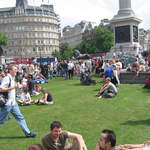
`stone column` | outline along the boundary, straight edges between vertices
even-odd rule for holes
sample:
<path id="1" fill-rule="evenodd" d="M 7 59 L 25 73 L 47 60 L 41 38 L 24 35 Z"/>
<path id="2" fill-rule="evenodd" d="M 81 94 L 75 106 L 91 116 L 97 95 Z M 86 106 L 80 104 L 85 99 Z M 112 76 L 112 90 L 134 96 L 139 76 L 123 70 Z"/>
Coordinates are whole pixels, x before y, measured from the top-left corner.
<path id="1" fill-rule="evenodd" d="M 131 9 L 131 0 L 119 0 L 119 10 L 126 9 Z"/>

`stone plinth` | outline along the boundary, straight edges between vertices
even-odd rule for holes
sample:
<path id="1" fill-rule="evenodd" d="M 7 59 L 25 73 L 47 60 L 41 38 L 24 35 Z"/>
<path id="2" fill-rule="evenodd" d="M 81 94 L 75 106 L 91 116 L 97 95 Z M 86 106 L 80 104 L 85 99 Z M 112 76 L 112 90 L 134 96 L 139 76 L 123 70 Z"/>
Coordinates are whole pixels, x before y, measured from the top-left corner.
<path id="1" fill-rule="evenodd" d="M 131 0 L 119 0 L 119 10 L 117 14 L 117 15 L 114 16 L 110 22 L 113 27 L 114 33 L 114 37 L 115 41 L 114 45 L 111 49 L 110 54 L 108 54 L 108 58 L 109 56 L 110 55 L 111 57 L 114 52 L 116 56 L 123 55 L 137 55 L 140 53 L 141 49 L 141 47 L 139 43 L 138 26 L 141 21 L 135 14 L 131 7 Z"/>
<path id="2" fill-rule="evenodd" d="M 145 80 L 150 78 L 150 73 L 144 73 L 146 72 L 141 73 L 138 73 L 138 74 L 134 72 L 130 72 L 132 73 L 121 73 L 120 76 L 120 80 L 121 84 L 144 84 L 144 82 Z"/>

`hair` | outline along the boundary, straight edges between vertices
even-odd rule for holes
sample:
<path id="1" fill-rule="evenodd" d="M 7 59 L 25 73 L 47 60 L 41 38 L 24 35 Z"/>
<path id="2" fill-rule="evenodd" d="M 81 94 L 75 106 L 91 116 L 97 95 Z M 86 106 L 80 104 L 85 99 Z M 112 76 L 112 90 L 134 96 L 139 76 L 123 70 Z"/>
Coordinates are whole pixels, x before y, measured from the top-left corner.
<path id="1" fill-rule="evenodd" d="M 10 64 L 10 66 L 9 64 L 7 68 L 9 72 L 10 69 L 11 71 L 13 67 L 18 67 L 14 64 Z"/>
<path id="2" fill-rule="evenodd" d="M 58 121 L 53 121 L 50 126 L 50 129 L 53 130 L 55 128 L 62 128 L 62 124 Z"/>
<path id="3" fill-rule="evenodd" d="M 28 149 L 29 150 L 44 150 L 44 147 L 40 144 L 31 144 Z"/>
<path id="4" fill-rule="evenodd" d="M 111 79 L 112 78 L 108 77 L 104 80 L 109 81 L 111 81 Z"/>
<path id="5" fill-rule="evenodd" d="M 108 135 L 107 136 L 105 140 L 106 144 L 108 142 L 110 142 L 112 147 L 114 147 L 116 144 L 116 135 L 113 130 L 105 129 L 101 132 Z"/>

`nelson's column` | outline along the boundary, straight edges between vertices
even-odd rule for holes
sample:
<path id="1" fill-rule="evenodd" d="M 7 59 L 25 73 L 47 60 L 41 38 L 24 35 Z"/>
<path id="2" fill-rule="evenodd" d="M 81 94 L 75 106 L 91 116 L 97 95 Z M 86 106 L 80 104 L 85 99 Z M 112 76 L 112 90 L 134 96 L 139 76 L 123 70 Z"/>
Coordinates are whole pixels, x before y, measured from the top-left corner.
<path id="1" fill-rule="evenodd" d="M 109 54 L 110 54 L 111 57 L 113 52 L 113 55 L 115 52 L 115 56 L 132 55 L 138 55 L 140 52 L 140 48 L 138 32 L 138 26 L 141 21 L 135 14 L 131 7 L 131 0 L 119 0 L 119 10 L 117 15 L 115 15 L 111 21 L 112 26 L 113 26 L 115 42 L 114 47 L 113 45 L 112 49 Z"/>

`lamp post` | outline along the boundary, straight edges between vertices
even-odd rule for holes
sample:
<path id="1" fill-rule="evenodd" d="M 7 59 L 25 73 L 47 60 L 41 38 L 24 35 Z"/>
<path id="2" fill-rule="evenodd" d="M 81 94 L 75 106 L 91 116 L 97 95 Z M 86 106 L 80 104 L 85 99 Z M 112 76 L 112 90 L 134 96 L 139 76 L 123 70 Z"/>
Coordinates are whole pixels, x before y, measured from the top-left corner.
<path id="1" fill-rule="evenodd" d="M 39 51 L 40 57 L 41 59 L 41 47 L 39 47 Z"/>

